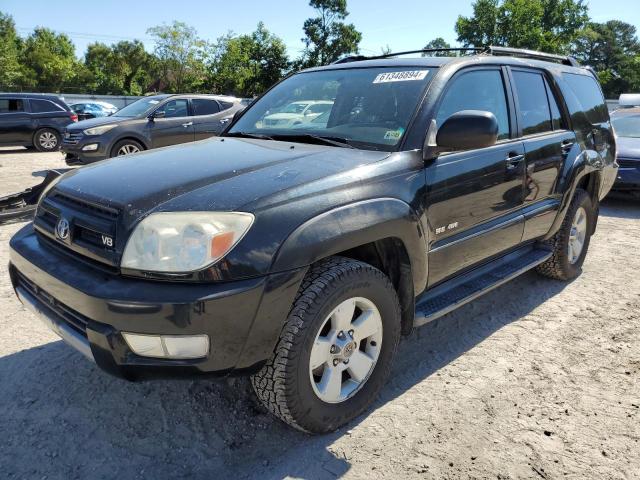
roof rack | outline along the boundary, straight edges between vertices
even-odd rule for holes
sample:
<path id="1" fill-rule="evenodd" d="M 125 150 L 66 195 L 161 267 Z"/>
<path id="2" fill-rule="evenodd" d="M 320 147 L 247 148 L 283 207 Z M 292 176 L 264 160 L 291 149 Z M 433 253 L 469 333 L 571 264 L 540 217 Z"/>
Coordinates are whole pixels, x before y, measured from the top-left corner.
<path id="1" fill-rule="evenodd" d="M 419 53 L 452 52 L 473 52 L 479 54 L 498 56 L 509 56 L 555 62 L 570 66 L 579 67 L 580 65 L 574 57 L 554 54 L 531 50 L 496 46 L 490 46 L 485 48 L 475 47 L 453 48 L 438 48 L 424 49 L 396 52 L 375 56 L 353 55 L 341 58 L 332 64 L 339 64 L 357 61 L 383 59 L 403 55 Z"/>
<path id="2" fill-rule="evenodd" d="M 452 52 L 467 52 L 469 51 L 478 53 L 486 51 L 486 48 L 468 47 L 463 48 L 437 48 L 413 50 L 408 51 L 396 52 L 374 56 L 353 55 L 344 57 L 335 61 L 331 64 L 339 64 L 365 60 L 372 60 L 383 59 L 403 55 L 418 53 Z"/>
<path id="3" fill-rule="evenodd" d="M 531 50 L 506 47 L 493 46 L 489 46 L 483 53 L 496 56 L 510 56 L 556 62 L 575 67 L 579 67 L 580 65 L 575 58 L 568 56 L 553 54 Z"/>

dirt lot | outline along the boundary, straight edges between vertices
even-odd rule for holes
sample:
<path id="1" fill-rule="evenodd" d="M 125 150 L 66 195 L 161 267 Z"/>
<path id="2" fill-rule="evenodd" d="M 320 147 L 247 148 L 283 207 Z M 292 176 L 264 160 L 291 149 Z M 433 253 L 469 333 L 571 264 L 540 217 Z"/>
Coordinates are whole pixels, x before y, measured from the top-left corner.
<path id="1" fill-rule="evenodd" d="M 287 428 L 255 407 L 244 380 L 158 381 L 134 384 L 108 377 L 50 333 L 14 299 L 6 272 L 0 271 L 0 469 L 3 478 L 213 478 L 224 473 L 226 478 L 456 478 L 631 479 L 640 477 L 640 202 L 606 201 L 602 208 L 600 223 L 581 276 L 569 284 L 547 280 L 529 273 L 458 311 L 420 329 L 401 343 L 393 376 L 374 408 L 349 426 L 328 436 L 310 437 Z M 39 182 L 40 170 L 64 165 L 60 154 L 27 153 L 19 149 L 0 151 L 0 196 Z M 7 265 L 9 238 L 22 224 L 0 227 L 0 265 Z"/>

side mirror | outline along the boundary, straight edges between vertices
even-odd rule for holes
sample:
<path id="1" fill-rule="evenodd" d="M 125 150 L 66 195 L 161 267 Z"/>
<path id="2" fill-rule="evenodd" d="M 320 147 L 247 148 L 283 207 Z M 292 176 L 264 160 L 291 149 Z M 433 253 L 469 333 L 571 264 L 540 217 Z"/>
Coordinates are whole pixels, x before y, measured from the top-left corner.
<path id="1" fill-rule="evenodd" d="M 156 111 L 152 113 L 149 117 L 150 120 L 152 121 L 157 118 L 161 118 L 165 117 L 165 111 L 163 110 L 156 110 Z"/>
<path id="2" fill-rule="evenodd" d="M 451 151 L 468 150 L 488 147 L 496 144 L 498 133 L 498 123 L 494 114 L 488 111 L 470 110 L 464 110 L 451 115 L 442 125 L 437 131 L 435 141 L 437 148 L 442 151 Z"/>

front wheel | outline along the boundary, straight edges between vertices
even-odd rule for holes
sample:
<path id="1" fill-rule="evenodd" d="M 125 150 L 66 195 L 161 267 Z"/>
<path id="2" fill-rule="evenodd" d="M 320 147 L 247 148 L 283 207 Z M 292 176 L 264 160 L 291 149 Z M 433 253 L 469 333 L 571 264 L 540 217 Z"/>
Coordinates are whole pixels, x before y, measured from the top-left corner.
<path id="1" fill-rule="evenodd" d="M 126 139 L 120 141 L 115 144 L 111 151 L 111 157 L 130 155 L 131 154 L 140 152 L 144 150 L 144 147 L 138 142 L 134 140 Z"/>
<path id="2" fill-rule="evenodd" d="M 552 248 L 553 252 L 552 256 L 537 267 L 537 272 L 545 276 L 561 280 L 571 280 L 579 275 L 586 255 L 597 214 L 587 192 L 581 189 L 577 189 L 560 229 L 546 244 Z"/>
<path id="3" fill-rule="evenodd" d="M 400 309 L 397 295 L 392 284 L 382 272 L 368 264 L 340 257 L 332 257 L 313 266 L 305 278 L 281 334 L 273 356 L 261 370 L 250 379 L 258 398 L 269 411 L 293 427 L 311 433 L 322 433 L 332 431 L 359 415 L 374 401 L 389 375 L 400 335 Z"/>

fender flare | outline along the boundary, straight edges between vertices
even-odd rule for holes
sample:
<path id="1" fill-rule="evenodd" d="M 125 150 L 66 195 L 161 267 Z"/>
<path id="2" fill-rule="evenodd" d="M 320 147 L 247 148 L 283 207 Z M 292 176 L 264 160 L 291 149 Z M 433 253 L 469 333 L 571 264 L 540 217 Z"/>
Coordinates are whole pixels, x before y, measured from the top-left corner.
<path id="1" fill-rule="evenodd" d="M 576 156 L 573 163 L 567 162 L 559 180 L 557 188 L 559 192 L 563 192 L 559 210 L 549 232 L 545 237 L 545 240 L 553 236 L 559 229 L 565 217 L 579 183 L 585 176 L 595 172 L 597 176 L 597 184 L 593 193 L 596 197 L 591 199 L 596 202 L 598 201 L 598 194 L 602 180 L 603 166 L 603 162 L 602 158 L 597 152 L 590 150 L 585 150 Z"/>
<path id="2" fill-rule="evenodd" d="M 402 242 L 410 260 L 413 284 L 416 294 L 424 290 L 426 286 L 428 266 L 427 261 L 427 243 L 418 216 L 406 202 L 393 198 L 376 198 L 349 204 L 327 211 L 308 220 L 293 231 L 278 249 L 272 264 L 272 272 L 284 271 L 309 265 L 326 257 L 369 243 L 387 238 L 397 238 Z"/>

